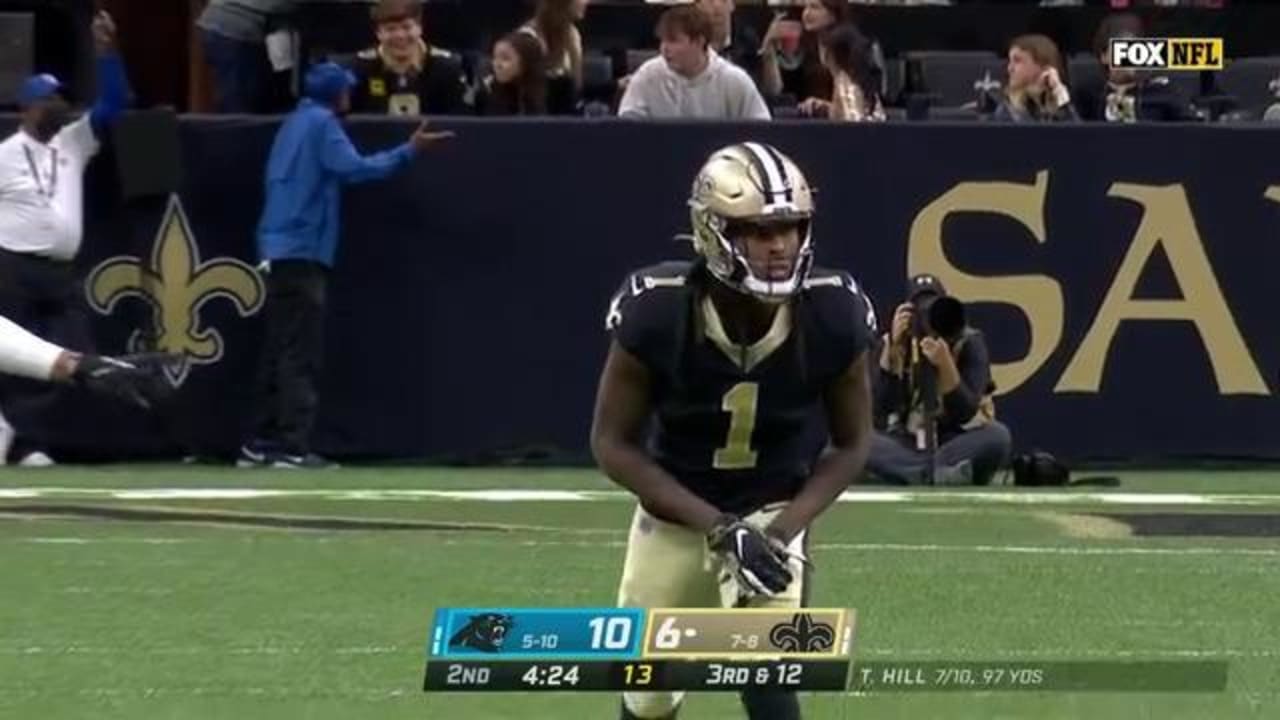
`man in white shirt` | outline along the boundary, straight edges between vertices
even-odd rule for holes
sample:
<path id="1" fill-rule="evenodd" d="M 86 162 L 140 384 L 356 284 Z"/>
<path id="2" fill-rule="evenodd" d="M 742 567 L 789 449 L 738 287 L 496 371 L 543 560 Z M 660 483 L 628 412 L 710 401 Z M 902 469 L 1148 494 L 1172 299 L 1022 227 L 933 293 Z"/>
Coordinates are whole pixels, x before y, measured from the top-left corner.
<path id="1" fill-rule="evenodd" d="M 105 12 L 94 18 L 92 30 L 97 51 L 100 94 L 92 109 L 75 118 L 58 79 L 50 75 L 37 75 L 26 80 L 20 88 L 21 129 L 0 143 L 0 315 L 38 334 L 57 337 L 62 344 L 81 350 L 90 350 L 91 343 L 81 283 L 73 265 L 83 237 L 83 180 L 86 167 L 99 150 L 99 140 L 126 105 L 129 91 L 122 62 L 115 49 L 115 25 Z M 6 380 L 0 384 L 0 403 L 13 418 L 20 437 L 24 427 L 48 400 L 42 387 Z M 48 457 L 36 447 L 18 443 L 12 448 L 15 459 L 31 464 L 49 464 Z M 0 440 L 0 461 L 11 450 Z"/>
<path id="2" fill-rule="evenodd" d="M 661 43 L 661 55 L 644 63 L 629 80 L 619 108 L 618 116 L 626 118 L 675 118 L 731 120 L 770 120 L 770 112 L 755 84 L 745 71 L 722 58 L 708 47 L 712 33 L 711 21 L 703 11 L 692 5 L 673 7 L 662 14 L 656 31 Z"/>

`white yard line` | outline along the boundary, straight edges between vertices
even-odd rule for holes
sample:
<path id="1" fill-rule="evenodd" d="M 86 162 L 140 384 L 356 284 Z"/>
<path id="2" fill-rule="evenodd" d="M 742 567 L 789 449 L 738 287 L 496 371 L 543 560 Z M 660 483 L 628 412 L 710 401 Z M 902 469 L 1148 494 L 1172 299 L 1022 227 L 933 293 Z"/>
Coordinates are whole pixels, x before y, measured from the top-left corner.
<path id="1" fill-rule="evenodd" d="M 222 488 L 112 488 L 25 487 L 21 488 L 0 488 L 0 500 L 97 499 L 126 500 L 219 500 L 306 499 L 348 501 L 457 501 L 483 502 L 630 502 L 632 496 L 624 491 L 589 490 L 488 489 L 478 490 L 384 489 L 306 489 Z M 1280 506 L 1280 494 L 1085 492 L 1057 491 L 846 491 L 839 502 L 891 504 L 940 503 L 957 504 L 1050 505 L 1226 506 Z"/>
<path id="2" fill-rule="evenodd" d="M 891 552 L 932 553 L 1018 554 L 1052 556 L 1116 556 L 1223 557 L 1227 556 L 1280 558 L 1280 548 L 1225 547 L 1044 546 L 881 543 L 815 543 L 812 548 L 821 553 L 843 552 L 858 553 Z M 623 540 L 551 540 L 529 539 L 515 541 L 462 534 L 455 534 L 439 542 L 446 546 L 541 547 L 558 547 L 614 551 L 627 545 Z M 198 539 L 66 537 L 36 537 L 32 538 L 13 538 L 11 542 L 47 545 L 83 545 L 121 543 L 158 544 L 202 542 Z M 209 537 L 208 542 L 222 542 L 221 538 Z M 288 537 L 310 538 L 312 536 L 300 535 Z"/>

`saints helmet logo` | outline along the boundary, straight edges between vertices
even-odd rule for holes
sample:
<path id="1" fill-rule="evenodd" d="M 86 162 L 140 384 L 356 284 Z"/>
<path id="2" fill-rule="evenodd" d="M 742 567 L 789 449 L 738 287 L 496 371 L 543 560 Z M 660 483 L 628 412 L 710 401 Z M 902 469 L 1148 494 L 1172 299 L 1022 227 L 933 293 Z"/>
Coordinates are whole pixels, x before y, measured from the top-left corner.
<path id="1" fill-rule="evenodd" d="M 451 637 L 449 647 L 464 647 L 491 653 L 500 652 L 506 637 L 515 623 L 512 615 L 488 613 L 472 616 L 467 624 Z"/>
<path id="2" fill-rule="evenodd" d="M 253 268 L 241 260 L 223 257 L 202 261 L 197 243 L 179 199 L 175 194 L 171 199 L 154 242 L 149 263 L 131 255 L 108 258 L 93 269 L 86 282 L 88 301 L 97 312 L 107 316 L 124 298 L 138 298 L 148 303 L 152 311 L 152 329 L 134 331 L 128 342 L 129 352 L 152 350 L 171 353 L 182 360 L 164 368 L 167 379 L 176 388 L 184 382 L 192 366 L 217 363 L 226 349 L 219 330 L 202 325 L 200 314 L 205 304 L 220 297 L 230 301 L 241 317 L 251 316 L 261 308 L 265 295 L 262 280 Z"/>
<path id="3" fill-rule="evenodd" d="M 777 624 L 771 629 L 769 639 L 776 648 L 786 652 L 800 652 L 809 653 L 829 650 L 834 646 L 835 630 L 830 624 L 815 622 L 811 614 L 800 613 L 793 616 L 791 621 Z"/>

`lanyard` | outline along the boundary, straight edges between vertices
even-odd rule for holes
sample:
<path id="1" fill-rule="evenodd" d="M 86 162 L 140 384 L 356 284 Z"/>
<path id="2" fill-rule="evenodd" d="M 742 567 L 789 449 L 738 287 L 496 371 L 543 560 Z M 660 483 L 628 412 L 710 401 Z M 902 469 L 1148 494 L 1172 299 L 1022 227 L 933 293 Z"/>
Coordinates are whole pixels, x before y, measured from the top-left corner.
<path id="1" fill-rule="evenodd" d="M 29 146 L 24 144 L 23 149 L 33 178 L 39 194 L 47 199 L 51 199 L 55 196 L 58 179 L 58 160 L 56 148 L 50 148 L 51 160 L 49 178 L 49 186 L 46 191 L 42 177 L 36 164 L 34 156 Z"/>

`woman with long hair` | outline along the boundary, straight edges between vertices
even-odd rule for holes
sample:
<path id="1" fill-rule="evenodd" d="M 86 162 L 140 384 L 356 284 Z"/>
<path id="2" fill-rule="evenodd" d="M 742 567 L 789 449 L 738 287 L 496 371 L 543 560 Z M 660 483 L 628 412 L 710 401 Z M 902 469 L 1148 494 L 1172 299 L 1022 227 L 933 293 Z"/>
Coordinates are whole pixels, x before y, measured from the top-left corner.
<path id="1" fill-rule="evenodd" d="M 1010 44 L 1007 68 L 1008 80 L 1000 97 L 996 98 L 993 119 L 1014 122 L 1041 122 L 1074 121 L 1079 119 L 1071 100 L 1070 92 L 1063 79 L 1064 72 L 1061 54 L 1053 40 L 1039 33 L 1017 36 Z"/>
<path id="2" fill-rule="evenodd" d="M 553 113 L 564 114 L 572 112 L 582 89 L 583 42 L 576 24 L 584 18 L 589 0 L 538 0 L 534 16 L 518 30 L 533 35 L 542 43 L 548 80 L 549 105 Z"/>
<path id="3" fill-rule="evenodd" d="M 762 42 L 761 84 L 765 97 L 776 98 L 786 94 L 799 101 L 811 98 L 830 98 L 832 89 L 832 76 L 819 60 L 818 39 L 820 34 L 838 25 L 851 21 L 851 14 L 847 0 L 805 0 L 799 23 L 787 19 L 785 12 L 776 14 Z"/>
<path id="4" fill-rule="evenodd" d="M 833 77 L 833 93 L 830 100 L 812 98 L 801 107 L 802 113 L 813 116 L 825 116 L 832 120 L 857 122 L 886 120 L 886 116 L 880 97 L 881 77 L 879 68 L 874 64 L 871 52 L 871 43 L 851 22 L 832 27 L 821 35 L 819 43 L 820 60 Z"/>
<path id="5" fill-rule="evenodd" d="M 543 48 L 538 39 L 527 33 L 513 32 L 498 40 L 493 47 L 492 71 L 482 82 L 477 92 L 475 101 L 477 113 L 481 115 L 541 115 L 547 112 L 547 81 Z"/>

